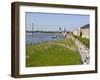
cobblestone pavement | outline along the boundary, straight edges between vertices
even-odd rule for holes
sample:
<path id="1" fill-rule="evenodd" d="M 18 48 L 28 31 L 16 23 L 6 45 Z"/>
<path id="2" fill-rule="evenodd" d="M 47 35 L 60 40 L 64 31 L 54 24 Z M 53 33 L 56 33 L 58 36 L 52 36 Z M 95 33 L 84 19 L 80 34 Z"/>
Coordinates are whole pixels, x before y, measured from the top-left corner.
<path id="1" fill-rule="evenodd" d="M 82 63 L 85 64 L 89 64 L 90 59 L 89 50 L 86 46 L 85 46 L 77 39 L 72 36 L 71 37 L 77 47 L 79 52 L 81 56 Z"/>

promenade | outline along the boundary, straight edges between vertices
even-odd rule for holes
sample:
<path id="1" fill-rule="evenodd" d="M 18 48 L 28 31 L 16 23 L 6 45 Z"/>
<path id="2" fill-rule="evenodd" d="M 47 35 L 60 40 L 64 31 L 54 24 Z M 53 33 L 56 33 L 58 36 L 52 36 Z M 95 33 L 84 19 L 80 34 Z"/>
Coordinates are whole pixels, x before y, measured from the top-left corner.
<path id="1" fill-rule="evenodd" d="M 79 52 L 81 56 L 82 63 L 85 64 L 89 64 L 90 58 L 89 49 L 77 39 L 75 38 L 71 35 L 71 37 L 75 44 L 78 49 Z"/>

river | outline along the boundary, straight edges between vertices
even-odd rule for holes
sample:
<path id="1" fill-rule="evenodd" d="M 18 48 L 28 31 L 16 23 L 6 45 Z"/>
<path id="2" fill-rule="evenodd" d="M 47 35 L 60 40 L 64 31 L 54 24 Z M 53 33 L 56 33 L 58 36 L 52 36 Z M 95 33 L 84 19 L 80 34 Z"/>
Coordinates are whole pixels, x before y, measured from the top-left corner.
<path id="1" fill-rule="evenodd" d="M 31 33 L 26 33 L 26 44 L 30 44 L 31 43 L 32 44 L 44 42 L 49 41 L 61 39 L 65 38 L 64 37 L 62 34 L 58 33 L 54 34 L 55 33 L 46 33 L 34 32 L 33 34 Z"/>

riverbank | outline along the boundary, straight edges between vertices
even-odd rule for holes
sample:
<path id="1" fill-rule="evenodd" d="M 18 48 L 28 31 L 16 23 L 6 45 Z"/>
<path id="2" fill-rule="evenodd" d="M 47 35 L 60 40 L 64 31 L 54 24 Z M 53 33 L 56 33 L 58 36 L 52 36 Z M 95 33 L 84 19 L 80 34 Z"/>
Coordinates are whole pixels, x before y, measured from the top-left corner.
<path id="1" fill-rule="evenodd" d="M 79 53 L 75 44 L 72 40 L 71 38 L 67 38 L 69 39 L 65 39 L 50 41 L 37 44 L 30 44 L 26 45 L 26 67 L 30 67 L 41 66 L 53 66 L 68 65 L 77 65 L 81 64 L 81 58 Z"/>
<path id="2" fill-rule="evenodd" d="M 73 36 L 86 46 L 88 48 L 90 48 L 90 40 L 87 38 L 85 38 L 78 36 L 73 35 Z"/>

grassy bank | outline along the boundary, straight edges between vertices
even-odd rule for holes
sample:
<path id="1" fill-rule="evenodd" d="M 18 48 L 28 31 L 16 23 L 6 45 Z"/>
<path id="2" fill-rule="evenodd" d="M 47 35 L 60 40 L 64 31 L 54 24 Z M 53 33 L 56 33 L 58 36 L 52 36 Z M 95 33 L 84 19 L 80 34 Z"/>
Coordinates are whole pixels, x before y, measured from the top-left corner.
<path id="1" fill-rule="evenodd" d="M 74 34 L 74 37 L 78 39 L 78 41 L 79 39 L 81 43 L 82 42 L 87 48 L 91 47 L 89 46 L 90 44 L 88 43 L 90 43 L 88 38 L 83 38 L 79 36 L 75 36 Z"/>
<path id="2" fill-rule="evenodd" d="M 64 39 L 60 40 L 52 41 L 42 43 L 26 45 L 26 67 L 42 66 L 49 66 L 64 65 L 72 65 L 81 64 L 81 58 L 79 52 L 78 52 L 76 47 L 74 43 L 71 39 Z"/>

